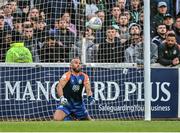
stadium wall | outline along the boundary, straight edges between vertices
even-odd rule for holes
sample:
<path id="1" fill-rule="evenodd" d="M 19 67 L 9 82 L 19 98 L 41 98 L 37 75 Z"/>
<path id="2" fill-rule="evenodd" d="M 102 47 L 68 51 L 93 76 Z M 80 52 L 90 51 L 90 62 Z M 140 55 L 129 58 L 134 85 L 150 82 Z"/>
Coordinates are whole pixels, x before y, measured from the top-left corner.
<path id="1" fill-rule="evenodd" d="M 7 118 L 13 117 L 20 118 L 44 118 L 52 116 L 53 113 L 59 103 L 59 100 L 56 94 L 55 88 L 58 82 L 59 77 L 70 68 L 66 67 L 64 68 L 58 67 L 12 67 L 2 66 L 0 69 L 0 76 L 1 74 L 0 83 L 0 118 L 8 117 Z M 113 74 L 115 78 L 108 76 L 102 80 L 101 75 L 106 68 L 101 68 L 94 70 L 93 68 L 87 67 L 85 71 L 87 72 L 90 77 L 94 94 L 95 99 L 98 104 L 93 105 L 88 107 L 92 116 L 98 114 L 98 118 L 104 118 L 103 114 L 116 114 L 118 115 L 112 115 L 112 119 L 122 115 L 118 114 L 124 112 L 123 119 L 129 116 L 133 113 L 135 114 L 144 109 L 143 103 L 144 101 L 142 77 L 137 78 L 138 76 L 139 68 L 130 68 L 114 69 L 110 70 L 108 75 Z M 152 74 L 151 80 L 152 82 L 152 118 L 178 118 L 180 110 L 180 102 L 179 93 L 178 89 L 180 89 L 180 69 L 176 68 L 151 68 Z M 124 77 L 129 76 L 133 73 L 137 73 L 133 80 L 129 81 L 127 80 L 129 79 Z M 107 92 L 112 93 L 109 96 Z M 133 106 L 131 102 L 133 98 Z M 122 79 L 118 81 L 115 79 Z M 112 105 L 108 104 L 112 102 Z"/>

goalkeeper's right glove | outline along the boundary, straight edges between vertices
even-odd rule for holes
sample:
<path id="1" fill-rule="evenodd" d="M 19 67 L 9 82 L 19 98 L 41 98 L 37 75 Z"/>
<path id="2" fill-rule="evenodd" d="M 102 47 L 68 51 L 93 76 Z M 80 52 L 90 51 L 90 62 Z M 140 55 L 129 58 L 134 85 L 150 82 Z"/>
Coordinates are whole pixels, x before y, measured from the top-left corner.
<path id="1" fill-rule="evenodd" d="M 60 99 L 60 104 L 63 105 L 67 105 L 68 104 L 68 100 L 63 96 L 61 96 Z"/>

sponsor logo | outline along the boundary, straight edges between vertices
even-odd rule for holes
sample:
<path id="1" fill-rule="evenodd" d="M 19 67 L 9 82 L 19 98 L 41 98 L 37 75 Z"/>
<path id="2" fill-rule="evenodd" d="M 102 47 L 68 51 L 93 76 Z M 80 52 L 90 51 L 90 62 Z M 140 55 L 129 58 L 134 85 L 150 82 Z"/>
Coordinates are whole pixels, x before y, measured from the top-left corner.
<path id="1" fill-rule="evenodd" d="M 143 83 L 141 82 L 135 82 L 137 83 L 129 82 L 125 82 L 121 85 L 120 85 L 116 82 L 109 82 L 111 81 L 103 82 L 96 81 L 92 83 L 92 87 L 94 91 L 94 96 L 95 100 L 100 101 L 98 100 L 105 101 L 112 101 L 119 100 L 127 102 L 132 100 L 135 101 L 144 101 L 144 94 Z M 11 98 L 17 100 L 45 100 L 49 101 L 50 97 L 51 97 L 56 100 L 59 100 L 56 95 L 56 91 L 55 90 L 58 83 L 58 81 L 53 83 L 50 83 L 50 81 L 46 81 L 44 82 L 36 81 L 34 85 L 30 81 L 25 82 L 17 81 L 14 83 L 9 82 L 11 81 L 5 81 L 5 100 L 10 100 Z M 159 101 L 166 102 L 170 100 L 171 98 L 171 91 L 170 93 L 171 88 L 171 84 L 168 82 L 154 82 L 156 83 L 151 83 L 155 92 L 152 96 L 151 99 L 152 102 Z M 72 89 L 76 92 L 80 89 L 79 85 L 74 85 Z"/>

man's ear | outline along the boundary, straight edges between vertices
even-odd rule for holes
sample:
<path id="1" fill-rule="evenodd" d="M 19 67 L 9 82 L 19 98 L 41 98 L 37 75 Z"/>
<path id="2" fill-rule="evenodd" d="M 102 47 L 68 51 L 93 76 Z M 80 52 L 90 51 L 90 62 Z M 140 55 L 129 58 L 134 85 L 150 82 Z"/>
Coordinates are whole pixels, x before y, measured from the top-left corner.
<path id="1" fill-rule="evenodd" d="M 71 69 L 72 68 L 72 64 L 71 63 L 69 68 Z"/>

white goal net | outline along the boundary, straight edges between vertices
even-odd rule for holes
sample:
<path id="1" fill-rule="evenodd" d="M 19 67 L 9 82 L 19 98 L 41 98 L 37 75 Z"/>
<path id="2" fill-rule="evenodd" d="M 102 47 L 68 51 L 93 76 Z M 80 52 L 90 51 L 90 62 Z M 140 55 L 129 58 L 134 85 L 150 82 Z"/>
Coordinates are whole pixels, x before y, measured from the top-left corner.
<path id="1" fill-rule="evenodd" d="M 94 105 L 89 105 L 86 99 L 86 94 L 82 93 L 90 116 L 95 119 L 105 119 L 109 120 L 116 119 L 126 119 L 135 120 L 144 118 L 144 85 L 143 52 L 143 4 L 142 0 L 120 0 L 108 2 L 104 0 L 72 0 L 12 0 L 6 1 L 4 0 L 0 9 L 0 45 L 1 43 L 0 53 L 0 120 L 52 120 L 54 112 L 59 104 L 59 98 L 56 91 L 58 81 L 62 74 L 69 70 L 69 62 L 74 57 L 80 57 L 83 64 L 83 71 L 89 75 L 94 97 L 96 101 Z M 94 16 L 100 17 L 102 24 L 102 28 L 94 30 L 88 22 Z"/>

